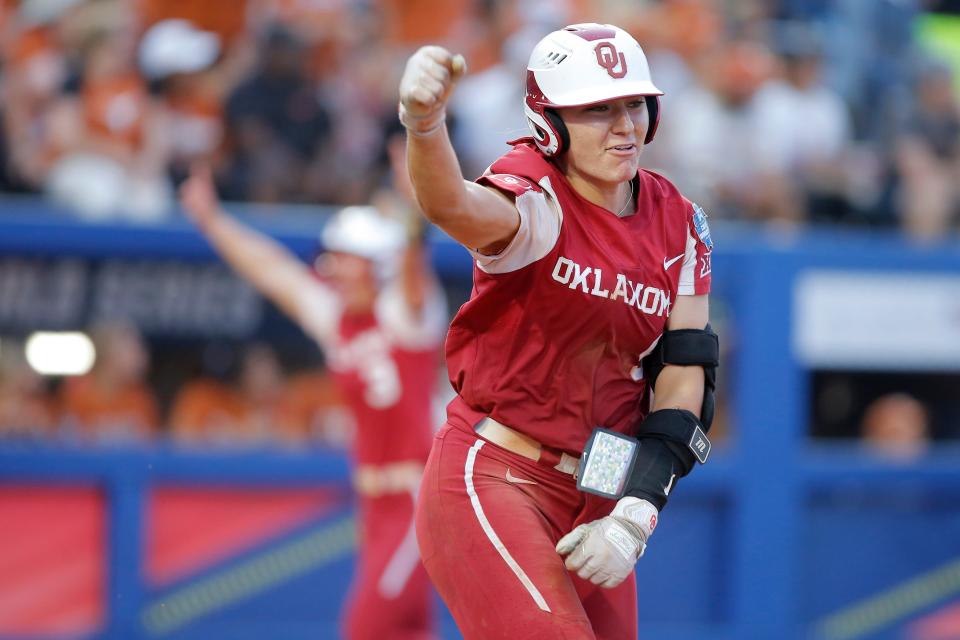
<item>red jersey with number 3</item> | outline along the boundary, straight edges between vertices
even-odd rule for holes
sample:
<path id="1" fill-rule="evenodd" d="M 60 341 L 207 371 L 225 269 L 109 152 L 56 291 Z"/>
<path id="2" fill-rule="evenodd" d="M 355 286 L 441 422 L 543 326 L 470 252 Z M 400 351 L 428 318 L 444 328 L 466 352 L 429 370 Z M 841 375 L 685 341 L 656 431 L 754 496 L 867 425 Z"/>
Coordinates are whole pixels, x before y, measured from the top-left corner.
<path id="1" fill-rule="evenodd" d="M 507 248 L 495 257 L 476 254 L 472 298 L 461 307 L 449 330 L 446 345 L 448 373 L 458 395 L 448 407 L 449 420 L 471 428 L 486 414 L 544 444 L 579 455 L 594 427 L 602 426 L 624 433 L 632 431 L 647 412 L 642 402 L 646 388 L 639 361 L 657 344 L 677 296 L 709 293 L 712 241 L 704 210 L 684 198 L 666 178 L 642 169 L 634 179 L 637 213 L 622 218 L 588 201 L 574 191 L 559 169 L 527 141 L 518 141 L 511 151 L 494 163 L 477 182 L 497 188 L 513 197 L 521 218 L 520 230 Z"/>
<path id="2" fill-rule="evenodd" d="M 356 436 L 352 452 L 358 464 L 379 465 L 403 461 L 426 461 L 434 431 L 432 399 L 446 321 L 446 302 L 437 284 L 432 287 L 421 313 L 416 314 L 407 305 L 398 283 L 389 283 L 379 295 L 373 310 L 363 314 L 345 314 L 337 297 L 325 284 L 319 282 L 310 290 L 301 292 L 297 319 L 306 332 L 318 341 L 325 354 L 328 366 L 356 424 Z"/>

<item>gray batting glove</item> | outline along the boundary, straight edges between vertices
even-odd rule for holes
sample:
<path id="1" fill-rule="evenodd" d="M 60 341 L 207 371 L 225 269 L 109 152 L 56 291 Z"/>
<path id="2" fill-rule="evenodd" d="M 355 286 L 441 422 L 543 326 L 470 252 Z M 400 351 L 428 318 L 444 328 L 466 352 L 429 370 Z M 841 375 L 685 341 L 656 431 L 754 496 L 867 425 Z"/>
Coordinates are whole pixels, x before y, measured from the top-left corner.
<path id="1" fill-rule="evenodd" d="M 445 119 L 445 106 L 455 83 L 466 71 L 466 64 L 462 55 L 455 55 L 440 46 L 424 46 L 417 50 L 408 60 L 399 87 L 400 100 L 399 111 L 400 122 L 414 135 L 421 136 L 430 135 L 443 126 Z"/>
<path id="2" fill-rule="evenodd" d="M 614 588 L 630 575 L 638 558 L 643 555 L 648 539 L 657 525 L 658 511 L 649 501 L 633 497 L 626 497 L 619 500 L 612 513 L 606 517 L 580 525 L 560 539 L 555 550 L 562 556 L 566 556 L 565 567 L 580 577 L 605 588 Z"/>

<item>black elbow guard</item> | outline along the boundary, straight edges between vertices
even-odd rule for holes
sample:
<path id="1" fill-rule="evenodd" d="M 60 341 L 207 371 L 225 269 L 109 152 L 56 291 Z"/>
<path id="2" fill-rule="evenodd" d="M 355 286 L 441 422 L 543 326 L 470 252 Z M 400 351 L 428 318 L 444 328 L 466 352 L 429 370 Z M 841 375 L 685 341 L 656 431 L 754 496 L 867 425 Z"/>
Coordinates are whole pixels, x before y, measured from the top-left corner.
<path id="1" fill-rule="evenodd" d="M 643 359 L 643 370 L 650 389 L 653 389 L 657 378 L 665 365 L 693 366 L 698 365 L 703 368 L 705 376 L 705 386 L 700 415 L 700 422 L 704 432 L 708 432 L 713 420 L 715 409 L 715 397 L 716 375 L 719 362 L 719 338 L 708 323 L 704 330 L 688 329 L 665 331 L 661 339 L 651 353 Z"/>
<path id="2" fill-rule="evenodd" d="M 677 409 L 666 409 L 653 412 L 641 423 L 638 434 L 639 444 L 637 456 L 630 476 L 627 481 L 624 494 L 648 500 L 659 510 L 663 509 L 677 480 L 688 474 L 696 462 L 705 463 L 710 453 L 711 445 L 699 420 L 689 411 Z"/>

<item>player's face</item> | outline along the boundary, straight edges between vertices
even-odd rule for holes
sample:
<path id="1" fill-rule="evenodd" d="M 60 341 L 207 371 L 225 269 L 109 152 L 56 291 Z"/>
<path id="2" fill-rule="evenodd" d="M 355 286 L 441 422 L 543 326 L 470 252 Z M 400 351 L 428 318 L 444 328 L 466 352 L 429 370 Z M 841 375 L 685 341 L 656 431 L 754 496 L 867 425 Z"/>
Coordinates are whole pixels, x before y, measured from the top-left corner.
<path id="1" fill-rule="evenodd" d="M 561 108 L 560 114 L 569 132 L 570 146 L 563 158 L 567 174 L 574 173 L 598 183 L 618 184 L 633 178 L 638 169 L 640 156 L 649 124 L 645 98 L 641 96 L 634 96 L 583 107 Z"/>
<path id="2" fill-rule="evenodd" d="M 347 253 L 335 252 L 326 252 L 319 257 L 316 264 L 318 271 L 339 294 L 345 306 L 352 310 L 361 310 L 373 302 L 376 296 L 377 290 L 376 279 L 372 262 L 364 258 Z"/>

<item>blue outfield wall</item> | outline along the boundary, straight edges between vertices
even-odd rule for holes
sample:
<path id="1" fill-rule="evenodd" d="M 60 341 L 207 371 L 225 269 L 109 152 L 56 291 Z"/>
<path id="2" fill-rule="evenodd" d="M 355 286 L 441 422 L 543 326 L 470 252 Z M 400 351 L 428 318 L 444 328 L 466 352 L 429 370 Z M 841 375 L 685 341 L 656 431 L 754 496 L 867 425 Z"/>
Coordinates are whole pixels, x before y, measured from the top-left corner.
<path id="1" fill-rule="evenodd" d="M 876 459 L 851 446 L 814 444 L 808 438 L 810 373 L 797 354 L 795 330 L 797 278 L 814 271 L 960 277 L 960 248 L 955 244 L 916 249 L 888 235 L 832 231 L 785 234 L 753 228 L 715 225 L 714 292 L 725 344 L 732 345 L 722 368 L 731 438 L 716 445 L 712 460 L 681 483 L 638 570 L 640 637 L 661 639 L 906 638 L 914 621 L 960 602 L 960 446 L 943 444 L 909 463 Z M 203 455 L 166 450 L 93 452 L 11 449 L 0 451 L 0 483 L 95 483 L 105 489 L 109 505 L 109 623 L 103 638 L 336 638 L 336 617 L 349 583 L 354 525 L 350 505 L 161 590 L 146 585 L 143 567 L 145 497 L 151 486 L 347 486 L 348 466 L 342 456 L 330 452 Z M 0 223 L 0 257 L 208 261 L 214 256 L 187 224 L 177 222 L 154 228 L 80 225 L 22 203 L 8 208 L 9 219 Z M 305 220 L 252 218 L 305 258 L 314 252 L 315 227 Z M 469 282 L 469 257 L 445 237 L 433 235 L 434 261 L 446 280 Z M 458 637 L 446 613 L 438 613 L 444 637 Z"/>

